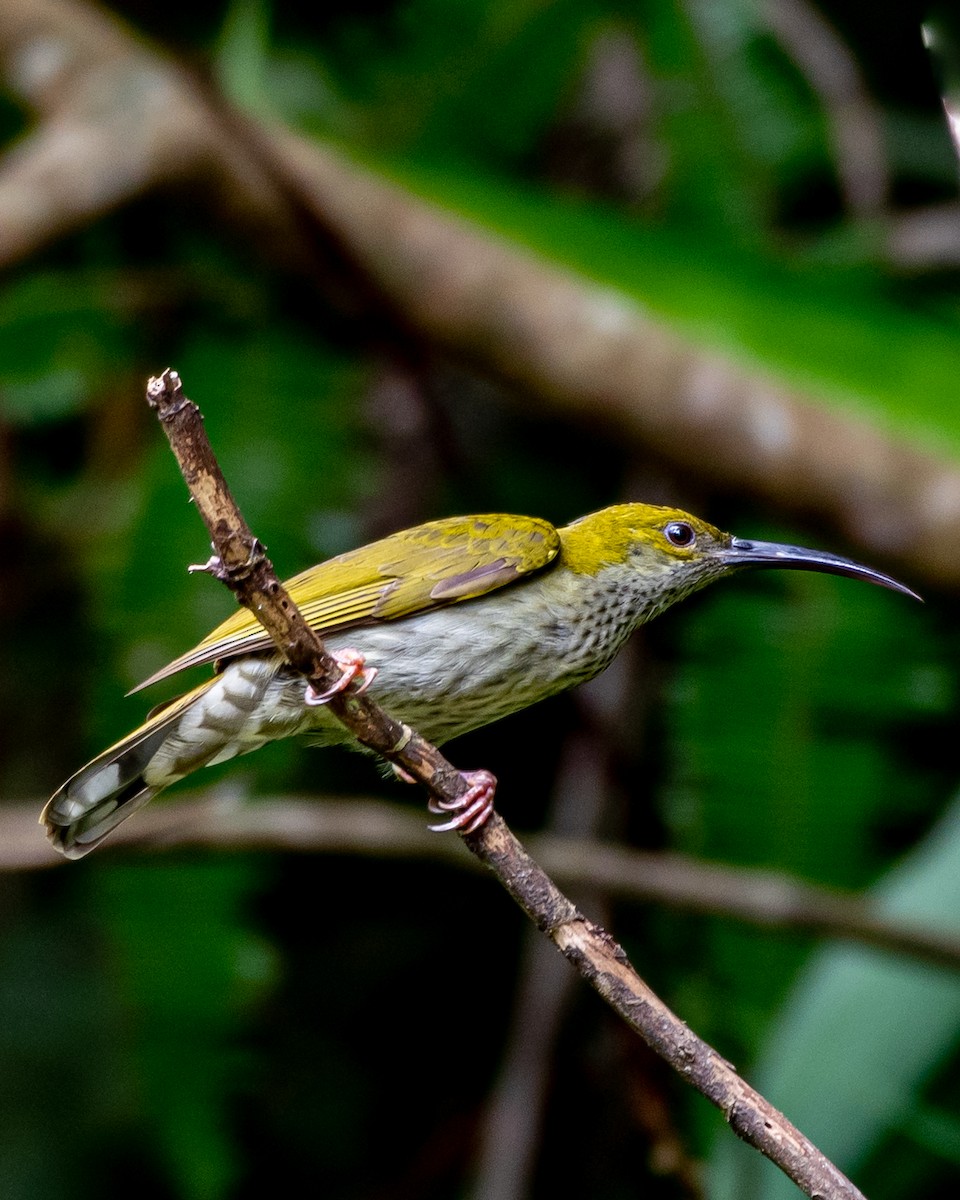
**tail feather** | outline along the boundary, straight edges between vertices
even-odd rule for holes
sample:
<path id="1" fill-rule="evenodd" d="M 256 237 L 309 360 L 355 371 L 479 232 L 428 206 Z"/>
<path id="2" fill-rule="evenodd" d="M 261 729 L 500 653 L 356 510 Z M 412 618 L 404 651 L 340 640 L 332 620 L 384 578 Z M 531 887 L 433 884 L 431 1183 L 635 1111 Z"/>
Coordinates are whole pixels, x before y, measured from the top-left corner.
<path id="1" fill-rule="evenodd" d="M 143 725 L 79 770 L 54 794 L 45 807 L 40 819 L 52 844 L 68 858 L 79 858 L 89 852 L 114 828 L 144 805 L 174 779 L 170 779 L 159 785 L 148 784 L 144 777 L 144 771 L 184 712 L 210 685 L 206 683 L 162 708 Z"/>

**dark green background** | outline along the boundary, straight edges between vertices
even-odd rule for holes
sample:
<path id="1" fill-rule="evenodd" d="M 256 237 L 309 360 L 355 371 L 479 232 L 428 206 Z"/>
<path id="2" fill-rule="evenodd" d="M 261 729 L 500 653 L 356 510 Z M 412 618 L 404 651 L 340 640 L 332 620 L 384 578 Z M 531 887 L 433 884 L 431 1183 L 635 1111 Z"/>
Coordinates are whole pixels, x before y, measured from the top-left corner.
<path id="1" fill-rule="evenodd" d="M 139 721 L 151 702 L 123 692 L 199 638 L 232 607 L 220 586 L 183 568 L 207 556 L 206 538 L 142 394 L 146 377 L 171 364 L 183 374 L 246 516 L 284 574 L 406 523 L 461 511 L 522 511 L 561 522 L 621 498 L 676 502 L 738 533 L 845 549 L 832 529 L 803 527 L 728 487 L 711 487 L 581 418 L 551 419 L 504 386 L 440 355 L 401 360 L 341 307 L 337 289 L 257 253 L 188 188 L 171 187 L 123 207 L 5 274 L 0 305 L 0 795 L 41 800 L 86 759 Z M 257 0 L 179 6 L 144 2 L 116 7 L 136 28 L 204 71 L 238 101 L 336 141 L 417 193 L 635 298 L 685 334 L 807 388 L 816 404 L 845 393 L 897 438 L 960 454 L 958 276 L 952 269 L 894 269 L 876 225 L 849 212 L 839 193 L 822 98 L 755 5 L 506 0 L 329 5 L 312 18 Z M 304 1195 L 374 1199 L 470 1196 L 482 1120 L 515 1005 L 525 921 L 490 879 L 404 860 L 262 853 L 104 851 L 57 872 L 0 876 L 0 1193 L 8 1200 L 116 1195 L 213 1200 L 285 1187 Z M 595 827 L 637 845 L 791 872 L 831 886 L 877 889 L 888 910 L 956 930 L 960 900 L 955 599 L 930 587 L 926 607 L 836 578 L 742 578 L 695 599 L 641 634 L 607 690 L 559 699 L 450 747 L 455 762 L 496 771 L 504 816 L 521 830 L 552 820 L 561 769 L 590 756 Z M 959 986 L 956 975 L 734 921 L 590 900 L 664 998 L 836 1158 L 874 1200 L 955 1195 L 960 1165 Z M 762 1198 L 795 1194 L 773 1168 L 737 1144 L 716 1113 L 633 1044 L 591 992 L 572 990 L 553 1049 L 530 1196 Z M 882 115 L 895 206 L 905 209 L 954 198 L 957 167 L 914 16 L 835 2 L 823 7 Z M 249 793 L 382 794 L 399 804 L 421 803 L 358 758 L 282 744 L 187 782 L 168 799 L 220 785 Z M 583 102 L 613 46 L 633 59 L 647 96 L 638 116 L 589 117 Z M 702 1179 L 650 1162 L 656 1105 Z M 7 100 L 0 117 L 11 140 L 29 121 Z M 624 168 L 624 147 L 638 152 L 639 171 Z"/>

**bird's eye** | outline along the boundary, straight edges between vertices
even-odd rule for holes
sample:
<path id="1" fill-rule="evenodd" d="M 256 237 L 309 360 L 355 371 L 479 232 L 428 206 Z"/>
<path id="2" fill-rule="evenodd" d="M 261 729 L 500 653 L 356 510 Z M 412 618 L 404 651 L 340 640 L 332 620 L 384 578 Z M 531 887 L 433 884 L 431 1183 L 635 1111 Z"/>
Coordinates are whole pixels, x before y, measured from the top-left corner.
<path id="1" fill-rule="evenodd" d="M 672 545 L 679 548 L 689 548 L 696 542 L 696 532 L 688 522 L 674 521 L 665 526 L 664 531 L 665 536 Z"/>

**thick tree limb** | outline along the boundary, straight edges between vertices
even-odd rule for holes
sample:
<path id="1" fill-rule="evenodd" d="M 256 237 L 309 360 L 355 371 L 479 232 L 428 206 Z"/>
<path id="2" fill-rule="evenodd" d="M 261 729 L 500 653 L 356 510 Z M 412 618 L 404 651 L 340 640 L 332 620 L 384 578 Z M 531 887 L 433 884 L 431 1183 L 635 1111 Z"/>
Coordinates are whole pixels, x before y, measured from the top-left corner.
<path id="1" fill-rule="evenodd" d="M 335 230 L 365 273 L 420 334 L 523 388 L 523 395 L 550 411 L 582 416 L 635 439 L 687 473 L 726 487 L 733 485 L 788 510 L 830 521 L 853 543 L 949 587 L 960 583 L 960 561 L 950 548 L 960 540 L 960 470 L 954 462 L 895 440 L 873 425 L 829 410 L 772 379 L 688 342 L 616 290 L 604 288 L 422 201 L 330 147 L 276 128 L 260 142 L 317 217 Z"/>
<path id="2" fill-rule="evenodd" d="M 170 178 L 199 183 L 198 194 L 214 193 L 243 227 L 256 229 L 260 246 L 304 248 L 303 213 L 313 222 L 313 236 L 338 249 L 366 299 L 373 297 L 400 327 L 521 386 L 550 411 L 602 421 L 695 476 L 752 494 L 783 509 L 830 522 L 870 555 L 898 563 L 919 578 L 954 588 L 960 582 L 960 468 L 944 456 L 905 445 L 866 421 L 829 411 L 774 381 L 691 344 L 622 296 L 448 215 L 352 162 L 333 147 L 256 123 L 224 118 L 181 71 L 104 14 L 75 0 L 6 0 L 0 7 L 0 62 L 5 76 L 44 122 L 0 163 L 0 265 L 18 260 L 45 241 Z"/>
<path id="3" fill-rule="evenodd" d="M 518 904 L 597 991 L 648 1044 L 722 1111 L 737 1134 L 780 1166 L 808 1195 L 830 1200 L 851 1200 L 862 1195 L 789 1121 L 737 1075 L 733 1068 L 674 1015 L 633 970 L 620 946 L 572 904 L 518 842 L 499 815 L 493 814 L 477 832 L 460 834 L 468 849 L 491 870 Z M 147 398 L 160 419 L 194 499 L 213 540 L 214 557 L 208 565 L 255 614 L 289 663 L 318 690 L 327 690 L 340 676 L 339 668 L 297 610 L 234 504 L 207 440 L 198 408 L 184 396 L 177 373 L 168 370 L 148 384 Z M 332 696 L 329 710 L 364 744 L 413 775 L 442 803 L 457 801 L 468 788 L 467 780 L 431 745 L 365 696 L 347 692 Z"/>
<path id="4" fill-rule="evenodd" d="M 0 7 L 0 69 L 6 84 L 41 120 L 0 159 L 0 267 L 14 263 L 152 188 L 189 180 L 209 193 L 222 210 L 266 239 L 273 252 L 280 253 L 285 241 L 299 243 L 290 210 L 271 179 L 236 139 L 227 136 L 194 82 L 167 57 L 152 50 L 121 21 L 98 8 L 69 0 L 4 0 Z"/>

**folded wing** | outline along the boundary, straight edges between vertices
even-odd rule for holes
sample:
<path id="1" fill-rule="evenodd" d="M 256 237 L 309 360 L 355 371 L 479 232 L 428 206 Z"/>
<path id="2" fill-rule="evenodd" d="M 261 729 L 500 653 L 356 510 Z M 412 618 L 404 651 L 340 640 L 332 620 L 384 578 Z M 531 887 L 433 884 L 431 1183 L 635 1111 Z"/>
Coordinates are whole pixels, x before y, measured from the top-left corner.
<path id="1" fill-rule="evenodd" d="M 460 518 L 446 518 L 406 530 L 324 562 L 289 580 L 286 586 L 309 624 L 321 634 L 399 618 L 482 595 L 510 584 L 548 565 L 560 551 L 560 538 L 553 525 L 532 517 L 491 514 Z M 137 691 L 189 667 L 272 648 L 273 644 L 254 616 L 243 608 L 221 624 L 192 650 L 179 657 L 132 690 Z"/>

